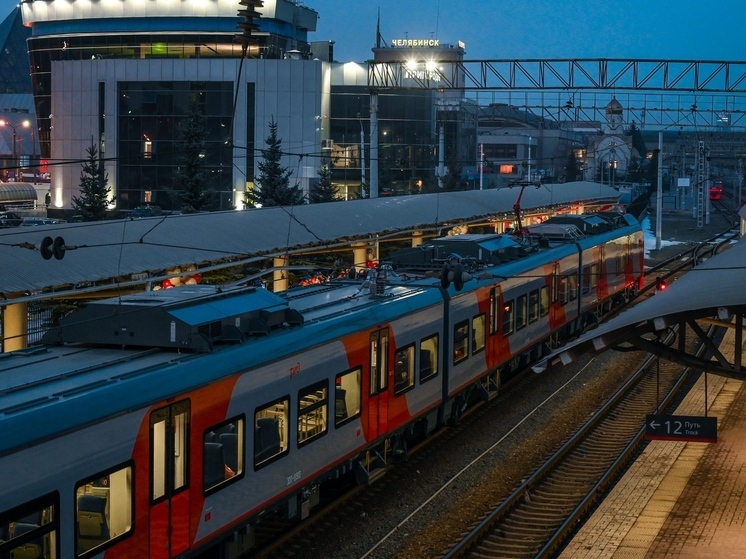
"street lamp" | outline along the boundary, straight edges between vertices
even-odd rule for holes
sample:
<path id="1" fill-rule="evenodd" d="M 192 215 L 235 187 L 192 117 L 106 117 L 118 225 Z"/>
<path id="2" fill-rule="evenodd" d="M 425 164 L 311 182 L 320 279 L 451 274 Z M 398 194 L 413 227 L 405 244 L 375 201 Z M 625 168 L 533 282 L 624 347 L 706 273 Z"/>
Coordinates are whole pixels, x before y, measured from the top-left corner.
<path id="1" fill-rule="evenodd" d="M 18 176 L 18 170 L 20 166 L 18 161 L 16 145 L 17 133 L 17 126 L 11 123 L 5 119 L 0 119 L 0 126 L 9 126 L 13 129 L 12 142 L 12 155 L 13 163 L 15 166 L 16 171 L 15 176 L 17 182 Z M 31 124 L 29 120 L 24 120 L 18 125 L 27 129 Z"/>

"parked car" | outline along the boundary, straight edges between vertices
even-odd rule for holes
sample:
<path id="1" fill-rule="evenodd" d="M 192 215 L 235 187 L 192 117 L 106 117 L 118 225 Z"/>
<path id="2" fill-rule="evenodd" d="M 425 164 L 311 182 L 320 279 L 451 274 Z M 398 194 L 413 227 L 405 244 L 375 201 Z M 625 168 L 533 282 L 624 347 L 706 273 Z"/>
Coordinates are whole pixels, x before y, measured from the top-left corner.
<path id="1" fill-rule="evenodd" d="M 156 216 L 162 215 L 163 211 L 159 206 L 155 205 L 144 205 L 136 207 L 132 212 L 131 215 L 132 218 L 138 218 Z"/>
<path id="2" fill-rule="evenodd" d="M 20 225 L 25 227 L 32 226 L 37 226 L 55 224 L 66 223 L 66 221 L 62 219 L 46 218 L 25 218 Z"/>
<path id="3" fill-rule="evenodd" d="M 5 211 L 0 213 L 0 228 L 16 227 L 21 225 L 23 220 L 18 214 L 9 211 Z"/>

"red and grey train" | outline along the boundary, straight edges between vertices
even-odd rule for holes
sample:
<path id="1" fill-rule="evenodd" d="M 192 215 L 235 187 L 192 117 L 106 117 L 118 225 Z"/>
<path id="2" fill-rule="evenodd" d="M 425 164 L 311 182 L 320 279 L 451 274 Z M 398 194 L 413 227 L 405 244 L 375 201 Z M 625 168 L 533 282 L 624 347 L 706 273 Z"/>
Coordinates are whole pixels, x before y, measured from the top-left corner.
<path id="1" fill-rule="evenodd" d="M 267 515 L 280 514 L 289 519 L 304 519 L 319 501 L 324 480 L 352 473 L 360 483 L 371 482 L 391 456 L 405 453 L 407 441 L 457 418 L 471 399 L 495 393 L 503 376 L 538 358 L 615 303 L 633 294 L 643 283 L 643 232 L 633 216 L 589 216 L 548 222 L 531 229 L 531 236 L 515 239 L 505 235 L 469 235 L 441 238 L 394 256 L 392 266 L 380 266 L 364 280 L 344 279 L 278 294 L 259 288 L 220 289 L 210 286 L 188 286 L 90 303 L 44 335 L 44 344 L 0 356 L 0 558 L 168 558 L 193 556 L 216 544 L 223 557 L 235 557 L 252 547 L 255 526 Z M 401 273 L 406 261 L 418 263 L 415 273 Z M 426 267 L 437 267 L 440 273 L 424 273 Z"/>

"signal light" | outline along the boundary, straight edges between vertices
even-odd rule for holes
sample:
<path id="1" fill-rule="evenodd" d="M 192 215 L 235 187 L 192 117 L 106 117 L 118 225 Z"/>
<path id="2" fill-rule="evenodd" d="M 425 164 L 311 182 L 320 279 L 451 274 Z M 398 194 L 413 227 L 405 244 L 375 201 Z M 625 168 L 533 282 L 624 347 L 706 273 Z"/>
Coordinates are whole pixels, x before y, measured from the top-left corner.
<path id="1" fill-rule="evenodd" d="M 61 237 L 57 237 L 53 239 L 50 237 L 44 237 L 38 247 L 42 257 L 46 260 L 50 260 L 53 256 L 58 260 L 63 260 L 66 249 L 65 240 Z"/>
<path id="2" fill-rule="evenodd" d="M 662 291 L 667 289 L 667 282 L 659 276 L 657 277 L 656 278 L 656 290 L 658 291 Z"/>

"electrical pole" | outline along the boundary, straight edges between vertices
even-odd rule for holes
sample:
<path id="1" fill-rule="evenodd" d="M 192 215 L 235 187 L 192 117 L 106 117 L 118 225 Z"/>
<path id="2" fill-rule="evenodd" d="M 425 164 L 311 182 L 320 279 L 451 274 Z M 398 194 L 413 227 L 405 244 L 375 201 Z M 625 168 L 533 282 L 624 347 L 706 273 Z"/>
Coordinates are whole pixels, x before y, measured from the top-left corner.
<path id="1" fill-rule="evenodd" d="M 662 170 L 663 148 L 663 135 L 662 131 L 659 131 L 658 144 L 658 157 L 657 180 L 656 221 L 656 250 L 660 250 L 661 246 L 662 226 Z"/>

